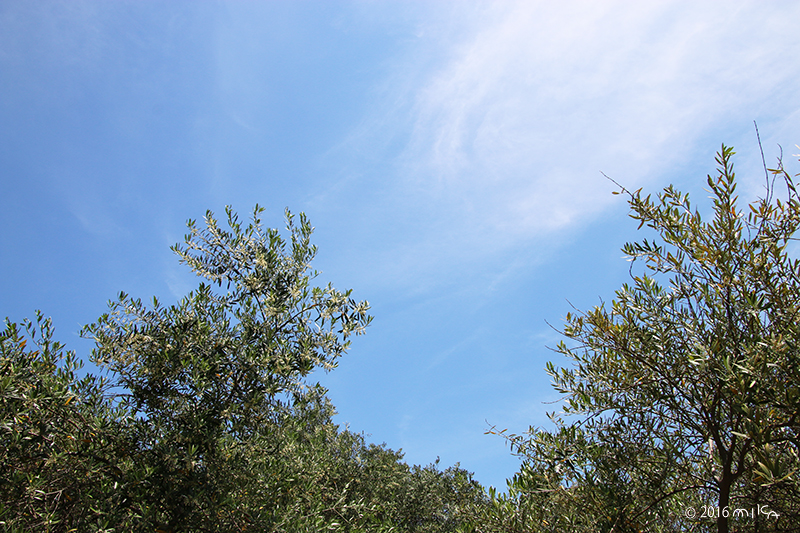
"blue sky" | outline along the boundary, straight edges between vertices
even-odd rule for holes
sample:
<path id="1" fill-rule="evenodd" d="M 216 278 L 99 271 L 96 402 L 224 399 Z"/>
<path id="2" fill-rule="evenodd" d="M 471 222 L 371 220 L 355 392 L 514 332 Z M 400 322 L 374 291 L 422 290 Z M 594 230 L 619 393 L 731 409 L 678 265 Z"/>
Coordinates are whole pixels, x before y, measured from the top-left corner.
<path id="1" fill-rule="evenodd" d="M 715 170 L 713 157 L 722 142 L 736 147 L 741 196 L 752 200 L 765 180 L 752 121 L 758 122 L 768 163 L 773 165 L 782 145 L 788 167 L 797 171 L 795 144 L 800 143 L 800 4 L 793 2 L 421 2 L 103 2 L 6 0 L 0 4 L 0 222 L 0 314 L 18 322 L 38 309 L 53 317 L 58 338 L 86 357 L 92 345 L 76 335 L 81 325 L 94 321 L 120 289 L 139 297 L 175 301 L 198 283 L 168 250 L 184 235 L 185 221 L 229 204 L 246 217 L 256 202 L 266 207 L 265 223 L 281 227 L 284 207 L 307 213 L 316 229 L 318 279 L 371 302 L 376 320 L 332 373 L 319 376 L 339 411 L 337 421 L 405 453 L 410 463 L 459 463 L 484 484 L 502 487 L 519 465 L 501 438 L 483 434 L 491 424 L 517 432 L 547 423 L 545 412 L 559 408 L 543 369 L 560 337 L 556 331 L 571 306 L 584 309 L 610 299 L 629 274 L 619 248 L 638 237 L 624 201 L 601 171 L 628 187 L 656 192 L 671 182 L 705 207 L 704 177 Z"/>

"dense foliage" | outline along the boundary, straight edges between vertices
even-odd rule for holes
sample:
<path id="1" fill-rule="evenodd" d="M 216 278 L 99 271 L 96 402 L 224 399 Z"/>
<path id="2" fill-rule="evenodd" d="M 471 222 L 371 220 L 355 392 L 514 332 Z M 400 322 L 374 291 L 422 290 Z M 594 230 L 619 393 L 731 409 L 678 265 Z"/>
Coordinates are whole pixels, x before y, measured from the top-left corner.
<path id="1" fill-rule="evenodd" d="M 103 528 L 113 523 L 106 517 L 129 513 L 131 503 L 127 488 L 136 484 L 138 479 L 124 474 L 130 463 L 129 449 L 117 430 L 128 421 L 128 413 L 108 400 L 106 382 L 91 376 L 79 379 L 76 373 L 80 366 L 73 352 L 64 352 L 62 345 L 52 340 L 51 322 L 38 314 L 36 324 L 26 321 L 22 328 L 10 322 L 0 337 L 0 405 L 2 420 L 0 454 L 0 519 L 8 531 L 67 530 L 69 524 L 81 524 L 89 521 Z"/>
<path id="2" fill-rule="evenodd" d="M 37 323 L 7 324 L 2 341 L 2 446 L 0 492 L 0 520 L 8 530 L 77 531 L 442 531 L 453 530 L 464 521 L 464 511 L 483 499 L 482 489 L 458 466 L 441 471 L 435 466 L 409 468 L 402 460 L 402 454 L 366 442 L 363 436 L 339 428 L 332 422 L 333 408 L 320 387 L 307 385 L 303 378 L 316 368 L 331 369 L 348 347 L 350 336 L 362 333 L 370 321 L 367 302 L 355 302 L 348 292 L 309 286 L 316 273 L 308 270 L 317 249 L 310 244 L 311 226 L 301 214 L 299 227 L 287 210 L 288 241 L 275 230 L 262 230 L 257 206 L 251 223 L 244 227 L 228 208 L 228 231 L 221 228 L 210 212 L 201 231 L 191 220 L 185 245 L 173 248 L 183 261 L 207 281 L 175 305 L 164 307 L 155 298 L 151 307 L 122 293 L 109 312 L 83 331 L 97 343 L 91 359 L 110 376 L 77 378 L 78 360 L 52 339 L 51 321 L 38 317 Z"/>
<path id="3" fill-rule="evenodd" d="M 494 519 L 498 531 L 800 531 L 800 493 L 798 483 L 800 440 L 800 261 L 792 257 L 790 246 L 800 222 L 800 201 L 792 178 L 781 166 L 771 172 L 764 197 L 743 210 L 738 206 L 731 148 L 723 147 L 717 158 L 719 172 L 706 180 L 713 199 L 713 219 L 705 222 L 686 196 L 669 187 L 656 200 L 628 191 L 633 218 L 655 231 L 661 241 L 628 244 L 622 249 L 634 262 L 643 261 L 649 271 L 621 289 L 610 306 L 602 304 L 585 313 L 567 317 L 566 340 L 556 350 L 574 363 L 569 369 L 547 365 L 556 389 L 565 395 L 564 413 L 552 415 L 555 431 L 532 428 L 527 435 L 510 435 L 512 447 L 526 461 L 505 495 L 493 499 Z M 786 191 L 784 200 L 776 197 L 775 180 L 780 179 Z"/>

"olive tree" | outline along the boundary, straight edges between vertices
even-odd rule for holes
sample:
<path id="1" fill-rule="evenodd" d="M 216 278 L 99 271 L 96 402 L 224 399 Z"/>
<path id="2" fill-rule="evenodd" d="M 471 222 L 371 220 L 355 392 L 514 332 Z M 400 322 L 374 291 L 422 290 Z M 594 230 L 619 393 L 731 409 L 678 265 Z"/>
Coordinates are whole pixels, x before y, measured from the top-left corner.
<path id="1" fill-rule="evenodd" d="M 530 502 L 553 509 L 550 520 L 575 521 L 586 531 L 676 531 L 695 530 L 780 531 L 796 530 L 800 519 L 798 488 L 800 410 L 800 264 L 790 248 L 800 221 L 800 200 L 792 177 L 780 165 L 768 175 L 765 196 L 742 209 L 737 196 L 731 148 L 723 146 L 717 156 L 718 172 L 706 180 L 713 202 L 713 218 L 705 220 L 686 195 L 668 186 L 657 198 L 626 190 L 633 219 L 655 231 L 659 239 L 626 244 L 622 251 L 636 264 L 644 263 L 646 270 L 620 289 L 610 305 L 600 304 L 589 311 L 567 315 L 563 341 L 555 349 L 573 363 L 564 369 L 547 364 L 555 389 L 566 396 L 563 414 L 551 416 L 556 423 L 555 433 L 533 428 L 526 436 L 510 436 L 514 450 L 528 463 L 518 476 L 523 489 L 516 503 Z"/>
<path id="2" fill-rule="evenodd" d="M 97 342 L 92 361 L 113 375 L 113 385 L 121 391 L 116 400 L 129 412 L 128 438 L 136 444 L 136 463 L 144 473 L 141 482 L 131 488 L 142 509 L 142 523 L 167 531 L 186 529 L 224 531 L 249 527 L 253 518 L 232 497 L 248 474 L 248 444 L 271 424 L 283 407 L 304 394 L 304 378 L 315 368 L 332 369 L 349 345 L 349 337 L 362 333 L 371 320 L 367 301 L 357 302 L 349 295 L 330 286 L 312 288 L 311 281 L 318 274 L 309 268 L 317 248 L 309 243 L 312 229 L 304 214 L 297 225 L 291 212 L 286 212 L 287 239 L 274 229 L 263 229 L 259 215 L 264 210 L 256 205 L 252 221 L 244 226 L 230 208 L 226 208 L 227 230 L 208 211 L 203 229 L 190 219 L 184 244 L 173 247 L 180 260 L 206 281 L 174 305 L 163 306 L 155 298 L 151 307 L 123 293 L 99 320 L 84 329 L 83 334 Z"/>
<path id="3" fill-rule="evenodd" d="M 455 466 L 440 471 L 435 463 L 424 468 L 403 463 L 403 452 L 390 450 L 384 445 L 368 444 L 364 436 L 339 427 L 332 422 L 334 410 L 321 387 L 312 387 L 302 398 L 284 410 L 277 422 L 248 443 L 248 475 L 241 478 L 235 497 L 241 508 L 248 509 L 254 525 L 252 531 L 304 531 L 435 532 L 462 531 L 470 518 L 470 509 L 484 501 L 483 490 L 467 471 Z"/>
<path id="4" fill-rule="evenodd" d="M 125 475 L 130 463 L 127 449 L 119 431 L 128 413 L 108 401 L 109 383 L 99 377 L 82 374 L 80 359 L 53 338 L 52 321 L 37 313 L 35 321 L 25 320 L 22 325 L 6 320 L 6 329 L 0 332 L 0 523 L 6 531 L 35 531 L 102 530 L 112 526 L 128 529 L 135 523 L 136 508 L 128 493 L 129 484 L 136 483 L 135 476 Z"/>

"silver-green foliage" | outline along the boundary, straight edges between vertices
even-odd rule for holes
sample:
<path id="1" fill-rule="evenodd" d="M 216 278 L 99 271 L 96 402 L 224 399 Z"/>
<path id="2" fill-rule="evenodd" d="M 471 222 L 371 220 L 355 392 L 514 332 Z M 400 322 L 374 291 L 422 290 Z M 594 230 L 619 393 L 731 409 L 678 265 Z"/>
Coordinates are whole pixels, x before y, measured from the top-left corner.
<path id="1" fill-rule="evenodd" d="M 0 360 L 0 525 L 11 531 L 162 531 L 167 532 L 454 531 L 467 526 L 472 509 L 484 501 L 483 490 L 461 468 L 411 467 L 402 462 L 402 453 L 366 442 L 364 436 L 338 427 L 332 420 L 334 410 L 323 388 L 306 382 L 313 369 L 332 369 L 348 347 L 351 336 L 362 333 L 371 320 L 368 303 L 354 301 L 348 292 L 311 286 L 316 273 L 309 268 L 317 249 L 310 244 L 311 226 L 302 214 L 299 223 L 287 212 L 287 237 L 261 226 L 257 205 L 251 223 L 243 226 L 229 208 L 225 230 L 209 212 L 202 230 L 191 220 L 184 245 L 173 247 L 180 259 L 206 281 L 173 306 L 147 305 L 122 293 L 98 321 L 84 328 L 83 334 L 96 342 L 92 360 L 109 374 L 107 378 L 78 377 L 79 360 L 52 339 L 51 323 L 41 317 L 24 329 L 10 322 L 0 337 L 2 353 Z"/>
<path id="2" fill-rule="evenodd" d="M 779 165 L 768 180 L 765 197 L 742 209 L 737 198 L 731 148 L 723 146 L 717 157 L 719 172 L 706 180 L 713 202 L 713 219 L 704 220 L 685 195 L 668 186 L 656 199 L 627 191 L 633 219 L 655 231 L 659 239 L 624 245 L 623 251 L 635 264 L 644 263 L 647 270 L 622 287 L 610 305 L 602 304 L 587 312 L 567 316 L 566 339 L 556 349 L 573 363 L 565 368 L 547 367 L 556 389 L 565 396 L 563 414 L 554 416 L 556 432 L 532 428 L 526 436 L 511 436 L 513 448 L 527 461 L 514 483 L 522 489 L 516 502 L 529 510 L 548 508 L 549 518 L 530 522 L 526 530 L 549 531 L 548 523 L 588 531 L 794 531 L 800 521 L 798 490 L 800 410 L 800 265 L 790 248 L 800 221 L 800 200 L 792 177 Z M 759 509 L 780 515 L 734 516 L 734 509 Z M 704 508 L 721 509 L 713 519 L 700 519 Z"/>
<path id="3" fill-rule="evenodd" d="M 162 306 L 155 298 L 151 308 L 123 293 L 97 322 L 86 327 L 83 334 L 95 340 L 94 362 L 114 375 L 114 384 L 127 392 L 120 400 L 135 421 L 130 429 L 138 445 L 148 481 L 139 492 L 146 501 L 147 519 L 161 529 L 172 530 L 215 517 L 215 529 L 222 530 L 249 519 L 230 496 L 237 491 L 237 476 L 247 470 L 246 445 L 272 423 L 287 404 L 303 395 L 303 378 L 316 368 L 332 369 L 349 344 L 349 336 L 361 334 L 370 322 L 367 301 L 355 302 L 348 292 L 310 286 L 317 273 L 309 267 L 317 248 L 309 243 L 312 229 L 304 214 L 296 226 L 292 214 L 286 211 L 287 240 L 275 229 L 263 229 L 259 216 L 263 209 L 256 206 L 251 223 L 243 226 L 230 208 L 226 208 L 228 229 L 223 229 L 209 211 L 202 230 L 190 219 L 184 245 L 176 245 L 172 250 L 199 276 L 208 280 L 173 306 Z"/>

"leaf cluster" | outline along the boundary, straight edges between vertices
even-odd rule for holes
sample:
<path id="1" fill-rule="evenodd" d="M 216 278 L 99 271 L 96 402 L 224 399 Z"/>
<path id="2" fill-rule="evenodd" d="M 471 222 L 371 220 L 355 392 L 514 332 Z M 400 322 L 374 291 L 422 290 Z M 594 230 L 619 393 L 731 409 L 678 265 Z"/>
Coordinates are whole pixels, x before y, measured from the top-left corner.
<path id="1" fill-rule="evenodd" d="M 800 262 L 789 253 L 800 219 L 800 203 L 793 179 L 780 165 L 770 173 L 765 196 L 743 209 L 739 207 L 731 148 L 723 146 L 717 157 L 718 173 L 706 179 L 713 203 L 713 218 L 706 222 L 687 196 L 669 186 L 657 198 L 623 190 L 628 195 L 633 219 L 657 232 L 659 240 L 625 244 L 623 251 L 634 264 L 643 263 L 646 270 L 620 289 L 609 307 L 603 303 L 585 313 L 569 314 L 563 333 L 569 343 L 561 341 L 556 350 L 573 362 L 569 368 L 546 367 L 556 390 L 564 394 L 564 413 L 551 415 L 557 427 L 555 433 L 533 428 L 526 436 L 509 435 L 513 449 L 527 460 L 518 477 L 525 497 L 564 504 L 563 520 L 579 520 L 587 531 L 670 531 L 707 530 L 713 522 L 715 530 L 793 531 L 800 519 L 797 497 L 800 394 L 798 368 L 800 285 Z M 704 506 L 750 509 L 762 505 L 781 516 L 770 521 L 720 516 L 710 523 L 686 516 L 682 510 Z M 776 198 L 774 185 L 777 178 L 786 186 L 786 198 Z"/>
<path id="2" fill-rule="evenodd" d="M 150 306 L 122 292 L 104 315 L 81 331 L 97 343 L 91 359 L 108 377 L 78 376 L 79 360 L 52 339 L 51 323 L 37 314 L 37 323 L 8 323 L 1 337 L 0 521 L 9 531 L 277 531 L 454 531 L 465 522 L 466 510 L 483 498 L 483 491 L 461 468 L 408 467 L 399 452 L 367 443 L 364 437 L 332 424 L 333 409 L 322 388 L 305 380 L 314 369 L 331 370 L 347 350 L 352 336 L 362 334 L 372 319 L 367 301 L 356 302 L 349 291 L 311 285 L 317 273 L 309 267 L 317 249 L 309 242 L 313 230 L 305 216 L 286 213 L 286 239 L 277 230 L 262 228 L 257 205 L 247 226 L 227 207 L 227 230 L 208 212 L 202 230 L 191 220 L 184 244 L 172 249 L 204 282 L 174 305 L 164 306 L 155 298 Z"/>

